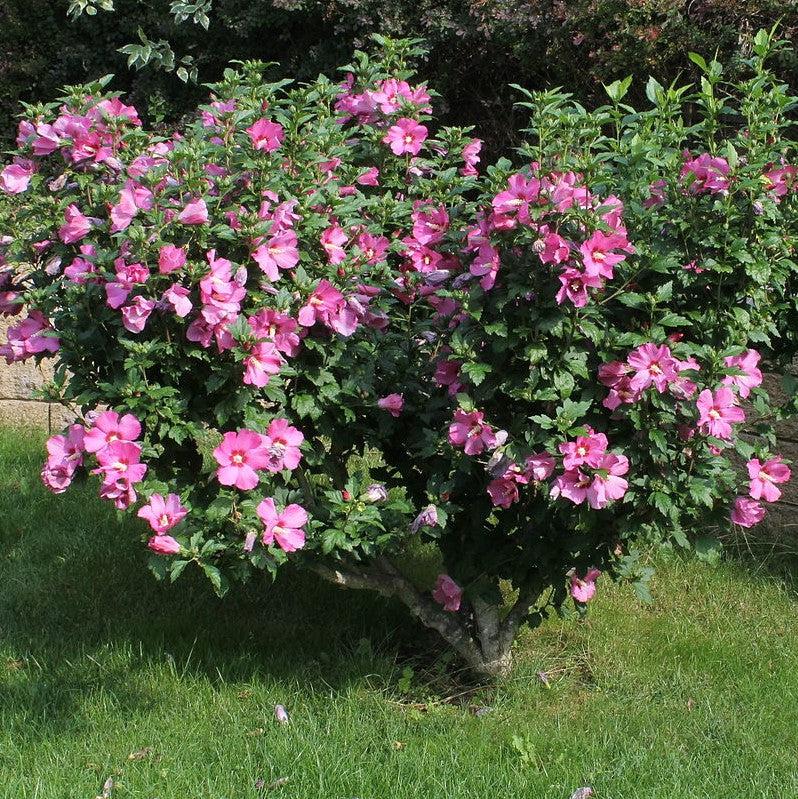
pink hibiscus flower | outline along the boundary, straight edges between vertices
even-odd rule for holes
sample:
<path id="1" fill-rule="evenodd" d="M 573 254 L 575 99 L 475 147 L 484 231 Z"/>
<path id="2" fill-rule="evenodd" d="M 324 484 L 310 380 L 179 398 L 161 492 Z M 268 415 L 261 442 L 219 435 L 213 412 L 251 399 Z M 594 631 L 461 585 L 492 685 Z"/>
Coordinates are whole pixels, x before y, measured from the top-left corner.
<path id="1" fill-rule="evenodd" d="M 186 252 L 184 249 L 168 243 L 159 249 L 159 272 L 162 274 L 169 274 L 182 268 L 186 262 Z"/>
<path id="2" fill-rule="evenodd" d="M 268 471 L 276 473 L 285 469 L 292 470 L 297 467 L 302 457 L 300 447 L 304 440 L 302 432 L 289 424 L 288 420 L 279 418 L 271 422 L 263 439 L 263 444 L 268 454 L 268 460 L 265 467 Z"/>
<path id="3" fill-rule="evenodd" d="M 390 128 L 383 139 L 383 143 L 387 144 L 395 155 L 409 154 L 414 156 L 418 154 L 428 135 L 428 129 L 423 125 L 412 119 L 403 117 L 398 120 L 395 125 Z"/>
<path id="4" fill-rule="evenodd" d="M 739 393 L 742 398 L 747 398 L 753 388 L 761 385 L 763 378 L 761 370 L 757 366 L 761 358 L 760 354 L 755 349 L 749 349 L 744 355 L 725 357 L 725 366 L 739 369 L 743 374 L 729 375 L 724 378 L 723 385 L 731 387 L 737 387 Z"/>
<path id="5" fill-rule="evenodd" d="M 584 274 L 573 268 L 566 268 L 559 276 L 561 286 L 556 295 L 557 304 L 563 304 L 567 298 L 576 308 L 585 307 L 589 298 L 587 288 L 601 288 L 604 284 L 600 276 Z"/>
<path id="6" fill-rule="evenodd" d="M 91 428 L 86 431 L 84 437 L 84 444 L 87 452 L 96 453 L 117 442 L 134 442 L 140 437 L 142 429 L 139 420 L 132 414 L 126 414 L 120 418 L 119 414 L 114 411 L 106 411 L 99 414 L 95 419 Z"/>
<path id="7" fill-rule="evenodd" d="M 566 442 L 559 445 L 559 449 L 563 456 L 563 465 L 565 470 L 572 470 L 584 464 L 597 468 L 602 461 L 608 445 L 607 437 L 602 433 L 596 433 L 588 426 L 588 434 L 577 438 L 575 442 Z"/>
<path id="8" fill-rule="evenodd" d="M 186 225 L 199 225 L 206 224 L 209 220 L 209 215 L 207 206 L 203 198 L 197 198 L 189 201 L 178 216 L 178 221 Z"/>
<path id="9" fill-rule="evenodd" d="M 31 179 L 34 173 L 34 165 L 32 161 L 26 160 L 6 166 L 0 173 L 0 190 L 13 195 L 22 193 L 27 190 Z"/>
<path id="10" fill-rule="evenodd" d="M 496 445 L 496 437 L 491 427 L 483 422 L 484 414 L 478 410 L 467 412 L 461 409 L 457 409 L 454 414 L 454 420 L 449 427 L 449 441 L 456 446 L 462 446 L 467 455 L 478 455 L 486 449 L 493 449 Z"/>
<path id="11" fill-rule="evenodd" d="M 600 509 L 604 507 L 610 502 L 622 498 L 628 489 L 628 482 L 621 476 L 628 472 L 629 468 L 628 460 L 625 456 L 609 453 L 604 456 L 596 467 L 597 470 L 590 485 L 587 490 L 587 498 L 590 505 L 593 509 Z"/>
<path id="12" fill-rule="evenodd" d="M 732 424 L 741 422 L 745 420 L 745 414 L 742 408 L 736 406 L 736 399 L 730 388 L 722 387 L 713 393 L 708 389 L 702 390 L 697 401 L 697 407 L 699 411 L 698 428 L 704 433 L 722 439 L 730 439 L 732 435 Z"/>
<path id="13" fill-rule="evenodd" d="M 155 493 L 150 496 L 148 504 L 139 509 L 137 515 L 147 521 L 155 533 L 161 535 L 179 524 L 189 511 L 182 505 L 179 495 L 170 493 L 166 499 L 160 494 Z"/>
<path id="14" fill-rule="evenodd" d="M 278 512 L 273 499 L 267 498 L 258 505 L 256 511 L 264 526 L 262 540 L 264 545 L 271 545 L 276 541 L 278 546 L 286 553 L 293 552 L 304 547 L 306 535 L 303 527 L 307 524 L 308 516 L 304 508 L 297 504 L 289 504 L 282 512 Z"/>
<path id="15" fill-rule="evenodd" d="M 379 408 L 386 411 L 396 418 L 397 418 L 401 415 L 404 405 L 404 400 L 402 395 L 397 393 L 392 393 L 378 400 L 377 404 Z"/>
<path id="16" fill-rule="evenodd" d="M 763 499 L 769 502 L 775 502 L 781 497 L 781 491 L 776 484 L 782 484 L 788 482 L 791 476 L 791 470 L 782 460 L 780 455 L 763 463 L 755 458 L 748 461 L 747 468 L 750 480 L 749 487 L 749 494 L 754 500 Z"/>
<path id="17" fill-rule="evenodd" d="M 553 498 L 563 497 L 578 505 L 583 503 L 588 495 L 588 489 L 592 486 L 593 478 L 585 474 L 579 469 L 566 471 L 555 479 L 549 495 Z"/>
<path id="18" fill-rule="evenodd" d="M 630 381 L 630 388 L 636 392 L 640 392 L 653 385 L 659 393 L 665 392 L 670 381 L 677 377 L 676 361 L 673 357 L 669 348 L 665 345 L 658 346 L 652 343 L 647 343 L 637 348 L 630 353 L 627 359 L 629 365 L 635 372 Z"/>
<path id="19" fill-rule="evenodd" d="M 249 353 L 244 360 L 245 371 L 243 378 L 243 383 L 261 388 L 267 385 L 273 375 L 278 374 L 285 361 L 272 341 L 263 341 L 253 344 L 249 349 Z"/>
<path id="20" fill-rule="evenodd" d="M 65 244 L 72 244 L 84 238 L 92 230 L 92 220 L 81 213 L 81 212 L 75 204 L 70 204 L 65 211 L 65 224 L 59 228 L 58 234 L 61 241 Z"/>
<path id="21" fill-rule="evenodd" d="M 261 435 L 251 430 L 244 429 L 237 432 L 225 432 L 222 443 L 214 449 L 213 453 L 219 467 L 216 473 L 218 481 L 223 485 L 236 487 L 242 490 L 249 490 L 255 487 L 259 481 L 257 470 L 267 468 L 270 461 L 270 455 Z"/>
<path id="22" fill-rule="evenodd" d="M 289 229 L 272 236 L 266 243 L 261 245 L 252 253 L 252 257 L 269 279 L 274 282 L 280 278 L 279 269 L 287 270 L 295 267 L 299 261 L 298 241 L 296 233 Z"/>
<path id="23" fill-rule="evenodd" d="M 600 570 L 594 568 L 590 568 L 582 579 L 575 572 L 572 576 L 570 594 L 578 603 L 587 603 L 596 595 L 596 582 L 601 574 Z"/>
<path id="24" fill-rule="evenodd" d="M 255 150 L 267 152 L 271 152 L 279 148 L 284 138 L 285 134 L 283 127 L 279 123 L 278 124 L 262 117 L 246 130 Z"/>

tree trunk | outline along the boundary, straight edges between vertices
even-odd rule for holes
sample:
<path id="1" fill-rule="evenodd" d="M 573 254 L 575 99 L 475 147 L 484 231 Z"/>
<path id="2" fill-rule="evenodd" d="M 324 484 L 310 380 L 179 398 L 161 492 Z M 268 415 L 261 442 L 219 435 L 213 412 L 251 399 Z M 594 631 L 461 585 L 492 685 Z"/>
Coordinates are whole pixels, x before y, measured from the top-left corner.
<path id="1" fill-rule="evenodd" d="M 518 599 L 503 621 L 501 617 L 501 608 L 478 598 L 473 599 L 471 619 L 464 611 L 456 612 L 444 611 L 428 594 L 420 592 L 386 557 L 379 557 L 370 566 L 355 562 L 332 565 L 316 562 L 309 563 L 311 569 L 325 579 L 341 587 L 373 590 L 388 598 L 397 598 L 426 626 L 437 631 L 441 636 L 462 658 L 475 676 L 491 680 L 505 676 L 510 672 L 512 664 L 512 644 L 537 594 L 531 586 L 522 589 Z"/>

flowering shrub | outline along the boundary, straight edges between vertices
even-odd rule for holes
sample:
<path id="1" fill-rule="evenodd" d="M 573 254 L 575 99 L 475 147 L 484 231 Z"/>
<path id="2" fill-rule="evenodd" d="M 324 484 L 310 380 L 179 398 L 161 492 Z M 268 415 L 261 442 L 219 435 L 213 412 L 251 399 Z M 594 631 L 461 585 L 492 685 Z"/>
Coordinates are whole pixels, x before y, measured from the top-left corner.
<path id="1" fill-rule="evenodd" d="M 136 111 L 94 83 L 53 104 L 36 107 L 20 122 L 17 157 L 0 172 L 5 222 L 1 310 L 19 317 L 1 351 L 9 362 L 56 355 L 56 374 L 47 396 L 77 409 L 78 421 L 49 441 L 42 479 L 57 494 L 88 473 L 96 475 L 101 497 L 143 518 L 155 574 L 173 579 L 195 562 L 223 594 L 229 580 L 294 560 L 337 583 L 399 597 L 482 674 L 503 671 L 518 627 L 573 599 L 581 610 L 594 595 L 601 572 L 634 579 L 642 594 L 650 571 L 640 556 L 654 545 L 690 545 L 699 533 L 760 520 L 791 472 L 775 451 L 771 421 L 779 415 L 762 388 L 761 360 L 783 363 L 794 354 L 794 158 L 784 116 L 794 102 L 764 65 L 772 43 L 762 34 L 748 84 L 725 87 L 717 64 L 705 65 L 701 92 L 690 98 L 702 120 L 687 127 L 681 114 L 688 90 L 650 87 L 653 108 L 642 113 L 622 104 L 624 83 L 607 88 L 613 104 L 589 113 L 554 92 L 528 95 L 533 120 L 522 166 L 503 159 L 480 174 L 480 142 L 464 130 L 433 126 L 431 93 L 407 65 L 420 52 L 415 42 L 383 40 L 380 60 L 358 52 L 341 85 L 322 78 L 309 85 L 264 82 L 263 65 L 248 62 L 228 71 L 192 124 L 166 138 L 142 130 Z M 411 577 L 405 563 L 420 543 L 435 545 L 438 579 Z M 747 415 L 756 418 L 755 436 L 740 436 Z"/>

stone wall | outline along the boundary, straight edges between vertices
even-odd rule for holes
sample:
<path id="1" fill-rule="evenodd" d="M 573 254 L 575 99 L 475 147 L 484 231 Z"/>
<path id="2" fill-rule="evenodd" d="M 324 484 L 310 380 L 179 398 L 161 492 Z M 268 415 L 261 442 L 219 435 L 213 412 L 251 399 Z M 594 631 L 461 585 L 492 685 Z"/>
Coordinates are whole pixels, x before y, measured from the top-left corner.
<path id="1" fill-rule="evenodd" d="M 61 406 L 33 399 L 34 391 L 42 386 L 51 373 L 45 360 L 39 368 L 33 361 L 19 364 L 7 365 L 4 359 L 0 359 L 0 426 L 24 426 L 59 432 L 69 420 L 69 412 Z M 7 328 L 13 321 L 0 316 L 0 341 L 5 341 Z"/>

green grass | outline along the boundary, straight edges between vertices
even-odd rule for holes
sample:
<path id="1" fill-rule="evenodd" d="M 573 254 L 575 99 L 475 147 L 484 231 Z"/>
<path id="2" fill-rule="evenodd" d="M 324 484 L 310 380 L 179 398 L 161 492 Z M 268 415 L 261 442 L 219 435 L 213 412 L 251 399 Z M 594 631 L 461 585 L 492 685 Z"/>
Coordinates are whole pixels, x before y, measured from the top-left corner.
<path id="1" fill-rule="evenodd" d="M 346 593 L 293 573 L 273 586 L 261 580 L 218 601 L 204 580 L 190 575 L 173 586 L 158 585 L 145 569 L 140 526 L 133 520 L 122 523 L 84 487 L 53 498 L 38 485 L 40 439 L 0 430 L 0 798 L 94 799 L 109 775 L 116 781 L 112 799 L 242 799 L 261 796 L 291 799 L 567 799 L 575 788 L 592 784 L 599 799 L 745 799 L 798 796 L 798 638 L 795 621 L 798 602 L 788 582 L 738 561 L 708 567 L 675 559 L 661 567 L 654 586 L 655 605 L 641 607 L 628 588 L 603 584 L 586 623 L 555 620 L 522 638 L 516 672 L 502 685 L 446 701 L 457 685 L 415 662 L 413 680 L 401 679 L 413 646 L 428 653 L 436 644 L 397 607 L 368 595 Z M 282 727 L 272 719 L 277 702 L 288 706 L 292 722 Z M 284 776 L 289 781 L 270 790 L 257 790 L 256 779 L 270 783 Z M 535 677 L 538 669 L 550 674 L 550 689 Z M 492 709 L 479 717 L 471 711 L 482 704 Z"/>

